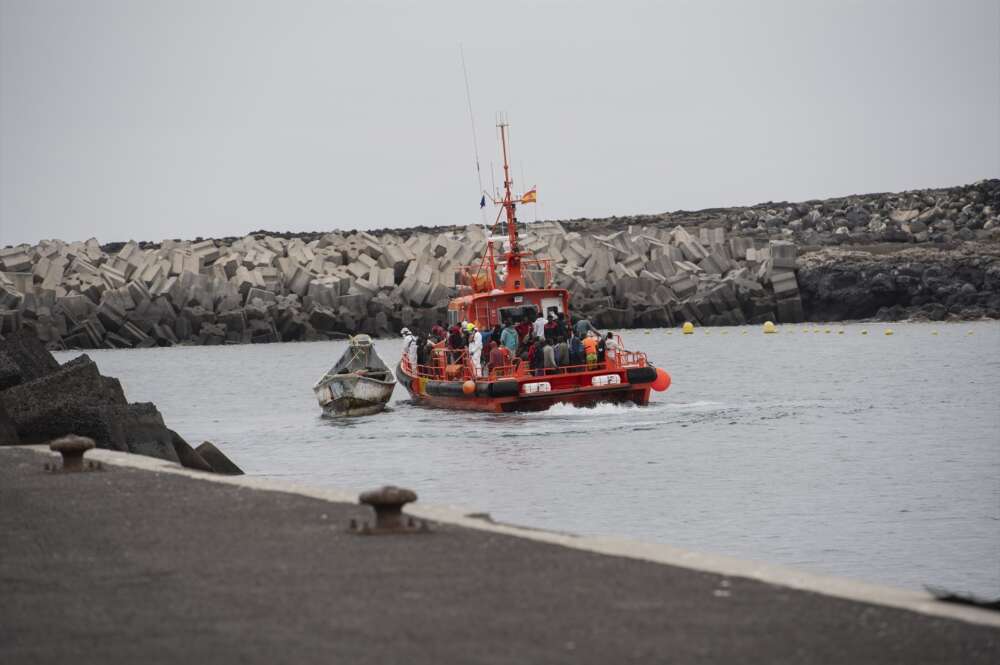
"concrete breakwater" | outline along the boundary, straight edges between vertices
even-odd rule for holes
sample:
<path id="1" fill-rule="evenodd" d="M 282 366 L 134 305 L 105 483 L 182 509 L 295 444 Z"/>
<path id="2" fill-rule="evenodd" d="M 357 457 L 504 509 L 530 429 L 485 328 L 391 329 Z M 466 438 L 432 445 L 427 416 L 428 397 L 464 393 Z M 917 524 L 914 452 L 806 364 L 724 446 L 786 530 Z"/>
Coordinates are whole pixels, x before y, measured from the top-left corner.
<path id="1" fill-rule="evenodd" d="M 0 446 L 48 442 L 65 436 L 74 435 L 90 438 L 97 447 L 161 458 L 195 470 L 227 474 L 242 474 L 241 470 L 212 443 L 207 441 L 195 448 L 190 445 L 176 432 L 167 427 L 157 407 L 151 403 L 129 403 L 118 379 L 102 375 L 93 360 L 84 354 L 60 365 L 31 331 L 15 331 L 0 342 Z"/>
<path id="2" fill-rule="evenodd" d="M 708 325 L 866 318 L 1000 318 L 1000 180 L 986 180 L 968 186 L 891 194 L 863 195 L 824 200 L 620 218 L 524 224 L 522 246 L 553 261 L 553 282 L 572 291 L 575 310 L 603 328 L 672 326 L 685 321 Z M 447 301 L 462 290 L 460 268 L 481 261 L 487 233 L 480 225 L 363 232 L 255 233 L 242 238 L 101 244 L 95 239 L 73 242 L 50 240 L 0 249 L 0 336 L 23 328 L 52 348 L 130 348 L 183 343 L 212 344 L 326 339 L 361 332 L 385 337 L 405 326 L 425 329 L 445 316 Z"/>

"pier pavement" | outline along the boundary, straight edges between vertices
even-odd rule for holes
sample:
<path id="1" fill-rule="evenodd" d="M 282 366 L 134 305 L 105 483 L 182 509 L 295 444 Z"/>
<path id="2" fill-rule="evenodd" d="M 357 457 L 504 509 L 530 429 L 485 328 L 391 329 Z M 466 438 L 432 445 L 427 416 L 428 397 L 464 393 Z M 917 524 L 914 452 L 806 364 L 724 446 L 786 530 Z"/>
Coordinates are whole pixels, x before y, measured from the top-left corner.
<path id="1" fill-rule="evenodd" d="M 833 581 L 813 583 L 762 568 L 691 557 L 689 565 L 667 565 L 663 560 L 689 561 L 657 546 L 629 548 L 566 535 L 511 528 L 471 519 L 436 522 L 428 535 L 358 536 L 347 529 L 349 519 L 371 519 L 365 507 L 338 501 L 336 492 L 264 491 L 253 478 L 220 478 L 177 469 L 157 460 L 100 450 L 87 455 L 105 461 L 103 471 L 66 474 L 45 472 L 42 467 L 52 456 L 36 449 L 0 448 L 0 663 L 389 663 L 745 663 L 995 663 L 1000 661 L 1000 614 L 925 600 L 915 592 L 883 590 Z"/>

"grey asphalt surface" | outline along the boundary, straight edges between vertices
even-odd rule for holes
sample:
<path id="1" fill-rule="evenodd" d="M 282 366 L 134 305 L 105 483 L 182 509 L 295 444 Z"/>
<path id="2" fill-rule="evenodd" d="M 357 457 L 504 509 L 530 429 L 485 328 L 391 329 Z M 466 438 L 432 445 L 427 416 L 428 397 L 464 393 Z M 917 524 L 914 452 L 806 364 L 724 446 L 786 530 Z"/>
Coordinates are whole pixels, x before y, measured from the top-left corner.
<path id="1" fill-rule="evenodd" d="M 43 454 L 7 448 L 0 456 L 0 663 L 602 663 L 1000 663 L 1000 630 L 707 573 L 585 552 L 515 537 L 443 525 L 424 536 L 355 536 L 346 530 L 350 518 L 369 518 L 366 508 L 119 467 L 82 474 L 53 474 L 42 471 Z"/>

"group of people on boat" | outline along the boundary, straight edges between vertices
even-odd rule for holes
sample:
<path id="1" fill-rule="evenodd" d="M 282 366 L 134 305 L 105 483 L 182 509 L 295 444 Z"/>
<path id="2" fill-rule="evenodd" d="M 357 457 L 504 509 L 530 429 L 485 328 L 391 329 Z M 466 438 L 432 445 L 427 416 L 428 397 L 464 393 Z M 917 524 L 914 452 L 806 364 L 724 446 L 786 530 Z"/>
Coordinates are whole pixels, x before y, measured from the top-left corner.
<path id="1" fill-rule="evenodd" d="M 508 317 L 491 329 L 482 331 L 473 323 L 464 321 L 446 328 L 439 320 L 427 334 L 413 333 L 407 327 L 401 331 L 404 341 L 404 351 L 412 368 L 419 368 L 418 373 L 425 373 L 434 366 L 435 353 L 444 353 L 448 365 L 456 365 L 468 358 L 476 377 L 499 377 L 512 375 L 523 362 L 535 376 L 593 369 L 615 358 L 619 350 L 617 339 L 613 332 L 602 333 L 585 318 L 578 318 L 573 323 L 561 312 L 551 310 L 547 316 L 540 314 L 533 321 L 528 317 Z"/>

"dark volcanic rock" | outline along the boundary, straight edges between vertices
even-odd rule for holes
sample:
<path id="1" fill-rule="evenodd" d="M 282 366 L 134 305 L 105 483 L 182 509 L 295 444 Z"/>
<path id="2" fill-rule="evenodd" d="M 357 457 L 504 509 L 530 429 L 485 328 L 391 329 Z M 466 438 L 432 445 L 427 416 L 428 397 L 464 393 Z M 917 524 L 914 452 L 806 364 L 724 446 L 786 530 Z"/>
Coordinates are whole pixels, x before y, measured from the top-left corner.
<path id="1" fill-rule="evenodd" d="M 938 250 L 914 248 L 888 254 L 878 254 L 866 251 L 824 250 L 803 256 L 797 277 L 807 319 L 834 321 L 875 317 L 881 320 L 897 320 L 912 317 L 942 320 L 947 317 L 969 319 L 987 316 L 1000 319 L 1000 281 L 994 278 L 1000 271 L 1000 246 L 987 247 L 967 245 L 954 250 Z"/>
<path id="2" fill-rule="evenodd" d="M 101 376 L 95 363 L 84 354 L 46 376 L 22 383 L 0 393 L 0 399 L 17 428 L 18 434 L 24 442 L 41 442 L 69 434 L 92 437 L 101 447 L 126 450 L 122 419 L 128 405 L 118 380 Z"/>
<path id="3" fill-rule="evenodd" d="M 7 413 L 3 405 L 2 401 L 0 401 L 0 445 L 19 445 L 21 442 L 17 430 L 16 425 Z"/>
<path id="4" fill-rule="evenodd" d="M 176 454 L 182 466 L 188 468 L 209 472 L 213 472 L 213 467 L 193 448 L 179 435 L 175 432 L 170 430 L 172 437 L 172 442 Z"/>
<path id="5" fill-rule="evenodd" d="M 21 383 L 23 378 L 20 367 L 17 364 L 6 352 L 0 350 L 0 391 Z"/>
<path id="6" fill-rule="evenodd" d="M 174 447 L 172 431 L 166 428 L 162 416 L 154 404 L 150 403 L 134 403 L 128 405 L 124 417 L 124 429 L 127 448 L 129 452 L 155 457 L 178 463 L 180 460 Z"/>
<path id="7" fill-rule="evenodd" d="M 0 341 L 0 351 L 8 357 L 18 369 L 21 381 L 30 381 L 47 375 L 59 369 L 59 364 L 40 341 L 37 336 L 26 330 L 19 330 L 8 335 Z M 0 373 L 4 364 L 0 361 Z M 7 381 L 12 380 L 9 373 Z"/>
<path id="8" fill-rule="evenodd" d="M 242 475 L 244 472 L 225 455 L 211 442 L 205 441 L 194 450 L 210 465 L 212 470 L 217 473 L 231 475 Z"/>

